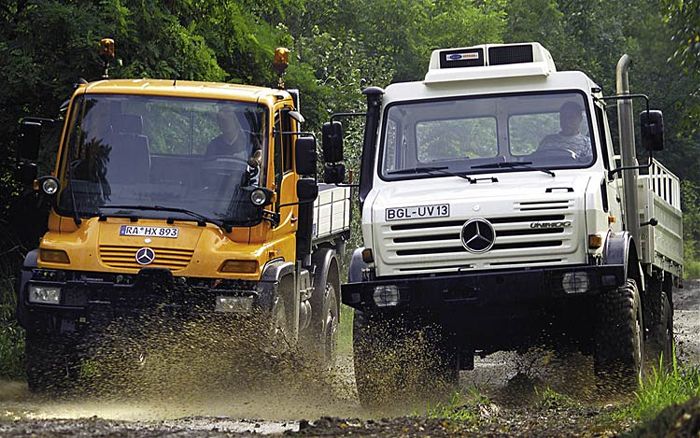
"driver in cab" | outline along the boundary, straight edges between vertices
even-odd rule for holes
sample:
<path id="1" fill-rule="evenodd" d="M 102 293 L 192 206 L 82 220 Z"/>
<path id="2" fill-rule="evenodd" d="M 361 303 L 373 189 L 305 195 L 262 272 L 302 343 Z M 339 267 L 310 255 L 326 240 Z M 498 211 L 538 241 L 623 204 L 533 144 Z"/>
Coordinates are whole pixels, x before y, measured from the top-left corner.
<path id="1" fill-rule="evenodd" d="M 243 185 L 258 185 L 260 177 L 260 159 L 261 155 L 259 149 L 253 153 L 251 150 L 251 141 L 247 131 L 242 128 L 240 119 L 238 118 L 243 116 L 230 105 L 220 105 L 217 114 L 217 121 L 221 134 L 210 141 L 206 148 L 205 158 L 213 159 L 220 157 L 231 158 L 246 163 L 245 174 Z"/>
<path id="2" fill-rule="evenodd" d="M 246 133 L 242 129 L 237 113 L 234 108 L 228 105 L 221 105 L 217 113 L 217 123 L 222 133 L 209 142 L 206 149 L 206 156 L 210 157 L 219 156 L 225 156 L 235 158 L 243 161 L 247 161 L 249 157 L 249 144 Z"/>
<path id="3" fill-rule="evenodd" d="M 559 112 L 560 133 L 547 135 L 541 142 L 537 152 L 543 152 L 555 150 L 561 150 L 570 153 L 574 160 L 582 162 L 590 161 L 592 157 L 590 138 L 581 133 L 581 124 L 583 120 L 583 109 L 579 103 L 572 101 L 568 101 L 562 105 Z"/>

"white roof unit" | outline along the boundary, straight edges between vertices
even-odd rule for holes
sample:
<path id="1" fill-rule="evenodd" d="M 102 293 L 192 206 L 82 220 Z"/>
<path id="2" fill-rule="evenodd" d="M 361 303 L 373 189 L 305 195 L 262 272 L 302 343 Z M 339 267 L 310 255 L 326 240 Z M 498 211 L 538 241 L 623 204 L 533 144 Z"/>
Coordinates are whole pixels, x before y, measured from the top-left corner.
<path id="1" fill-rule="evenodd" d="M 424 79 L 425 84 L 431 84 L 458 81 L 529 76 L 547 76 L 551 73 L 556 71 L 556 67 L 549 51 L 537 42 L 530 43 L 506 44 L 489 44 L 462 48 L 440 49 L 432 51 L 429 70 Z"/>

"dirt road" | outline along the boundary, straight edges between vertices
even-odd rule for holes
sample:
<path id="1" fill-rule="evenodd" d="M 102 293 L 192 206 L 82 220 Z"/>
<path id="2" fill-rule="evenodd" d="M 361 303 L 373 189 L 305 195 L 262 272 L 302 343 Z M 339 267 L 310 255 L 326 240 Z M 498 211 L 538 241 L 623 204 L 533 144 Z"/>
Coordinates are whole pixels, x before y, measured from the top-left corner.
<path id="1" fill-rule="evenodd" d="M 460 375 L 460 398 L 442 404 L 406 407 L 397 410 L 387 419 L 381 419 L 386 413 L 366 412 L 356 403 L 351 356 L 347 353 L 340 356 L 338 368 L 328 378 L 329 386 L 308 378 L 303 388 L 255 388 L 233 392 L 222 387 L 199 386 L 193 379 L 189 385 L 179 385 L 176 393 L 161 389 L 134 397 L 74 396 L 62 400 L 46 399 L 29 394 L 23 382 L 0 382 L 0 436 L 51 436 L 55 435 L 104 436 L 243 436 L 255 434 L 362 435 L 446 436 L 469 433 L 492 435 L 533 434 L 558 435 L 614 435 L 632 427 L 615 416 L 615 407 L 621 401 L 613 396 L 607 398 L 594 394 L 589 359 L 582 356 L 568 357 L 564 360 L 548 353 L 536 352 L 525 355 L 497 354 L 477 361 L 475 370 Z M 700 280 L 693 280 L 675 295 L 675 334 L 681 361 L 700 364 Z M 451 410 L 465 405 L 470 409 L 460 410 L 462 417 L 456 419 Z"/>

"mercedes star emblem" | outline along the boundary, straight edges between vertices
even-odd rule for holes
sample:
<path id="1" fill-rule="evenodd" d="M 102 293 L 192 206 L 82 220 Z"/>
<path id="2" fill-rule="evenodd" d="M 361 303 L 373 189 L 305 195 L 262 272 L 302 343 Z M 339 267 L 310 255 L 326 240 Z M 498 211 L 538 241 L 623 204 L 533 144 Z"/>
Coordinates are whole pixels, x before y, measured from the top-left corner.
<path id="1" fill-rule="evenodd" d="M 461 231 L 461 241 L 466 250 L 473 253 L 482 253 L 490 250 L 493 246 L 495 241 L 496 235 L 495 231 L 491 223 L 484 219 L 480 218 L 474 218 L 467 221 L 464 225 Z"/>
<path id="2" fill-rule="evenodd" d="M 154 261 L 155 257 L 155 252 L 151 248 L 147 247 L 143 247 L 136 252 L 135 260 L 141 265 L 146 265 L 150 264 Z"/>

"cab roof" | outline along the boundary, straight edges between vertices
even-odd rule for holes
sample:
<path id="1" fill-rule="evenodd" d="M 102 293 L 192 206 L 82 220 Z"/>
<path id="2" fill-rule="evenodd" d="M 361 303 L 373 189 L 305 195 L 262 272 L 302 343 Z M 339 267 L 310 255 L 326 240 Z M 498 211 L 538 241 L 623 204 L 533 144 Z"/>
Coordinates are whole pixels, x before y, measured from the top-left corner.
<path id="1" fill-rule="evenodd" d="M 79 89 L 86 93 L 123 94 L 168 96 L 199 98 L 228 99 L 253 102 L 257 102 L 269 97 L 286 98 L 290 96 L 285 90 L 275 89 L 264 87 L 226 83 L 154 79 L 111 79 L 88 83 Z"/>

